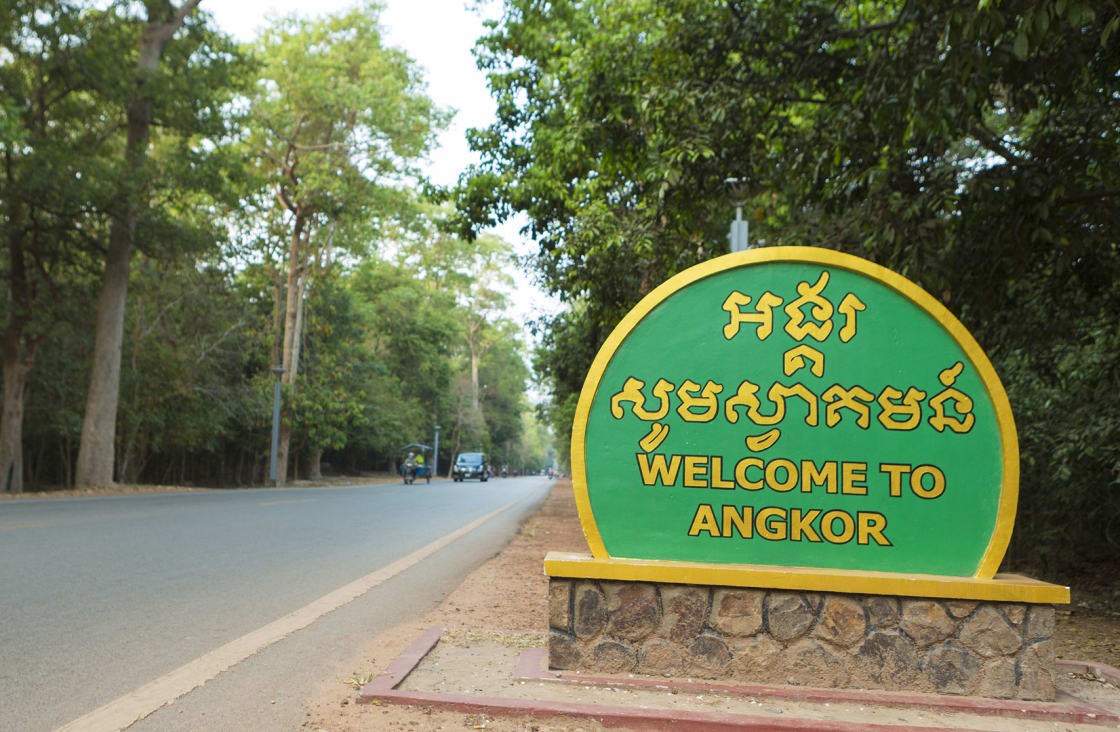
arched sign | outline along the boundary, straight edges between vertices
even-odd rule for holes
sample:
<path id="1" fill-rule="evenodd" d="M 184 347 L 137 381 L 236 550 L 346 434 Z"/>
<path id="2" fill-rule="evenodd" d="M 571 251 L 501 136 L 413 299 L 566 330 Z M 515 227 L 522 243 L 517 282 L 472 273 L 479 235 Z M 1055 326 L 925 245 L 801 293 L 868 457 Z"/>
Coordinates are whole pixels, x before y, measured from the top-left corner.
<path id="1" fill-rule="evenodd" d="M 581 522 L 594 557 L 912 573 L 991 579 L 1002 559 L 1012 532 L 1018 492 L 1018 440 L 1006 394 L 987 357 L 959 321 L 929 294 L 900 275 L 862 259 L 835 251 L 806 247 L 773 247 L 734 253 L 700 264 L 670 279 L 643 299 L 615 329 L 594 360 L 579 400 L 572 437 L 573 480 Z"/>

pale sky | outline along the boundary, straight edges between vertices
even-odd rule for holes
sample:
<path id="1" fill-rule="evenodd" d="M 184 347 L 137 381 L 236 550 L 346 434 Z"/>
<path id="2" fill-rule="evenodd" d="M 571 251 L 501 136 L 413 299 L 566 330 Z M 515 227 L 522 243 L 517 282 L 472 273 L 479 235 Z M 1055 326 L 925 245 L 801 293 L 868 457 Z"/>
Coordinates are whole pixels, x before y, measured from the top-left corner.
<path id="1" fill-rule="evenodd" d="M 383 0 L 381 23 L 386 32 L 385 45 L 402 49 L 423 68 L 429 96 L 440 106 L 457 112 L 448 128 L 439 138 L 426 172 L 433 182 L 444 185 L 454 184 L 460 173 L 478 157 L 469 150 L 465 137 L 467 128 L 487 126 L 494 118 L 494 105 L 483 73 L 477 69 L 471 51 L 475 40 L 484 33 L 483 17 L 467 5 L 481 5 L 488 17 L 498 17 L 502 5 L 494 0 L 482 2 L 467 0 Z M 213 15 L 219 27 L 241 41 L 251 41 L 271 16 L 299 15 L 305 17 L 318 17 L 344 11 L 358 4 L 353 0 L 203 0 L 200 7 Z M 519 274 L 517 287 L 512 294 L 515 317 L 528 319 L 543 312 L 554 313 L 560 309 L 558 303 L 535 288 L 524 274 Z M 521 219 L 497 229 L 496 233 L 515 246 L 519 255 L 533 251 L 533 243 L 522 240 L 518 232 L 525 220 Z"/>

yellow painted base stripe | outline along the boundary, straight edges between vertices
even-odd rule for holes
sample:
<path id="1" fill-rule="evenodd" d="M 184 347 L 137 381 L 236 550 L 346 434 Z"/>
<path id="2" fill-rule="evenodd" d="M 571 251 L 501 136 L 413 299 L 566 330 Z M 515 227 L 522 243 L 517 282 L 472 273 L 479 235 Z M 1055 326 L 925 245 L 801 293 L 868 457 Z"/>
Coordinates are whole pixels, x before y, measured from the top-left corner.
<path id="1" fill-rule="evenodd" d="M 1069 588 L 1013 574 L 998 574 L 992 579 L 933 575 L 752 565 L 726 565 L 615 558 L 595 558 L 586 554 L 551 552 L 545 558 L 545 574 L 551 577 L 562 578 L 632 581 L 806 591 L 834 592 L 930 598 L 1042 604 L 1069 604 Z"/>

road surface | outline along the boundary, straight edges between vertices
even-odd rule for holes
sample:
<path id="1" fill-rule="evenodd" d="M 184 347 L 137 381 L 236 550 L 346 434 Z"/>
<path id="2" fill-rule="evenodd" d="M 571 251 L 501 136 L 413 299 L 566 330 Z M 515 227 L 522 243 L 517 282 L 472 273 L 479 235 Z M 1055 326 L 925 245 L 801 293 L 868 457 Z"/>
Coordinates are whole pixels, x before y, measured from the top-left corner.
<path id="1" fill-rule="evenodd" d="M 480 482 L 272 489 L 0 501 L 0 730 L 51 730 L 76 721 L 75 728 L 90 729 L 138 709 L 135 691 L 149 701 L 202 674 L 216 677 L 136 724 L 132 729 L 295 729 L 302 720 L 302 701 L 311 684 L 352 670 L 341 669 L 365 639 L 434 607 L 471 570 L 502 547 L 519 524 L 544 498 L 551 483 L 544 478 L 528 477 Z"/>

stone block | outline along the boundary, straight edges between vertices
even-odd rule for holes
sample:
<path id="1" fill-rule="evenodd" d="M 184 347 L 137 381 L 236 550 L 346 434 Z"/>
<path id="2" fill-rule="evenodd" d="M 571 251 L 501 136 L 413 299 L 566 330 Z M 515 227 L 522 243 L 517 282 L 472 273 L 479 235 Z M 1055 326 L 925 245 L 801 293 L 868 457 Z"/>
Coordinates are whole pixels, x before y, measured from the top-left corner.
<path id="1" fill-rule="evenodd" d="M 920 667 L 939 693 L 969 694 L 981 669 L 981 661 L 960 644 L 950 641 L 927 650 L 920 663 Z"/>
<path id="2" fill-rule="evenodd" d="M 771 592 L 766 595 L 764 603 L 765 613 L 765 624 L 771 636 L 782 642 L 791 641 L 804 635 L 812 625 L 815 619 L 815 610 L 805 593 L 785 592 Z"/>
<path id="3" fill-rule="evenodd" d="M 1055 677 L 1055 666 L 1053 644 L 1051 640 L 1044 640 L 1027 647 L 1019 657 L 1018 670 L 1019 683 L 1017 693 L 1018 698 L 1050 701 L 1054 699 L 1056 694 Z"/>
<path id="4" fill-rule="evenodd" d="M 637 664 L 637 653 L 635 648 L 628 644 L 612 640 L 603 640 L 596 644 L 592 650 L 593 670 L 606 673 L 622 673 L 633 671 Z"/>
<path id="5" fill-rule="evenodd" d="M 975 601 L 953 600 L 949 600 L 944 603 L 945 608 L 952 617 L 957 619 L 966 617 L 972 613 L 980 603 Z"/>
<path id="6" fill-rule="evenodd" d="M 576 638 L 583 641 L 595 638 L 600 634 L 606 625 L 607 619 L 607 603 L 606 598 L 595 583 L 587 582 L 580 582 L 575 584 L 574 593 L 574 617 L 573 630 Z"/>
<path id="7" fill-rule="evenodd" d="M 573 669 L 578 668 L 582 659 L 582 648 L 576 639 L 569 635 L 552 630 L 549 635 L 549 667 L 555 669 Z"/>
<path id="8" fill-rule="evenodd" d="M 730 647 L 732 658 L 730 669 L 731 676 L 738 681 L 754 684 L 767 683 L 784 680 L 775 675 L 776 661 L 782 650 L 782 646 L 766 635 L 760 635 L 745 640 L 733 641 Z"/>
<path id="9" fill-rule="evenodd" d="M 1027 610 L 1027 606 L 1020 604 L 1005 604 L 1003 607 L 1003 612 L 1005 616 L 1013 625 L 1021 625 L 1026 616 Z"/>
<path id="10" fill-rule="evenodd" d="M 566 632 L 571 632 L 571 602 L 572 582 L 560 580 L 550 582 L 548 593 L 549 627 Z"/>
<path id="11" fill-rule="evenodd" d="M 956 625 L 943 606 L 938 602 L 927 600 L 904 600 L 902 604 L 902 616 L 898 627 L 920 647 L 926 647 L 945 639 L 952 635 L 956 629 Z"/>
<path id="12" fill-rule="evenodd" d="M 874 688 L 906 688 L 914 684 L 920 673 L 919 666 L 921 657 L 915 644 L 909 637 L 896 630 L 880 631 L 876 630 L 871 632 L 856 651 L 855 658 L 862 674 L 870 681 Z"/>
<path id="13" fill-rule="evenodd" d="M 793 685 L 805 685 L 823 687 L 847 687 L 851 673 L 851 659 L 848 655 L 830 648 L 816 639 L 804 638 L 791 645 L 781 653 L 780 665 L 789 672 L 785 683 Z"/>
<path id="14" fill-rule="evenodd" d="M 854 599 L 834 594 L 825 598 L 819 619 L 812 636 L 831 644 L 843 647 L 851 647 L 863 639 L 868 627 L 867 615 L 864 608 Z"/>
<path id="15" fill-rule="evenodd" d="M 709 591 L 705 588 L 681 585 L 663 585 L 658 587 L 661 599 L 662 617 L 661 626 L 658 632 L 659 636 L 679 644 L 686 644 L 702 632 L 707 622 L 709 611 Z"/>
<path id="16" fill-rule="evenodd" d="M 688 653 L 681 646 L 662 639 L 654 639 L 643 644 L 638 651 L 637 672 L 650 675 L 679 676 L 686 673 L 690 663 Z"/>
<path id="17" fill-rule="evenodd" d="M 996 698 L 1012 698 L 1016 696 L 1016 682 L 1017 674 L 1015 660 L 1005 657 L 1001 657 L 990 660 L 983 665 L 976 688 L 976 694 L 987 697 Z"/>
<path id="18" fill-rule="evenodd" d="M 698 637 L 689 644 L 688 649 L 693 671 L 697 675 L 709 678 L 724 676 L 731 660 L 729 649 L 723 640 L 715 636 L 705 634 Z"/>
<path id="19" fill-rule="evenodd" d="M 961 643 L 974 653 L 984 658 L 989 658 L 1013 654 L 1021 648 L 1022 641 L 1016 629 L 1012 627 L 1004 616 L 989 603 L 980 608 L 962 625 L 958 636 Z"/>
<path id="20" fill-rule="evenodd" d="M 656 585 L 644 583 L 625 583 L 614 582 L 603 584 L 607 600 L 607 633 L 609 637 L 630 641 L 639 641 L 653 634 L 661 624 L 662 617 Z"/>
<path id="21" fill-rule="evenodd" d="M 875 596 L 866 596 L 860 600 L 867 609 L 869 622 L 876 629 L 888 629 L 897 625 L 901 617 L 901 604 L 899 599 L 895 597 Z"/>
<path id="22" fill-rule="evenodd" d="M 1028 641 L 1033 641 L 1041 639 L 1049 639 L 1053 637 L 1055 630 L 1055 611 L 1053 605 L 1034 605 L 1028 611 L 1025 629 L 1025 636 Z"/>
<path id="23" fill-rule="evenodd" d="M 721 589 L 713 591 L 710 621 L 711 627 L 728 637 L 747 637 L 757 634 L 763 627 L 763 603 L 766 593 L 759 590 Z"/>

